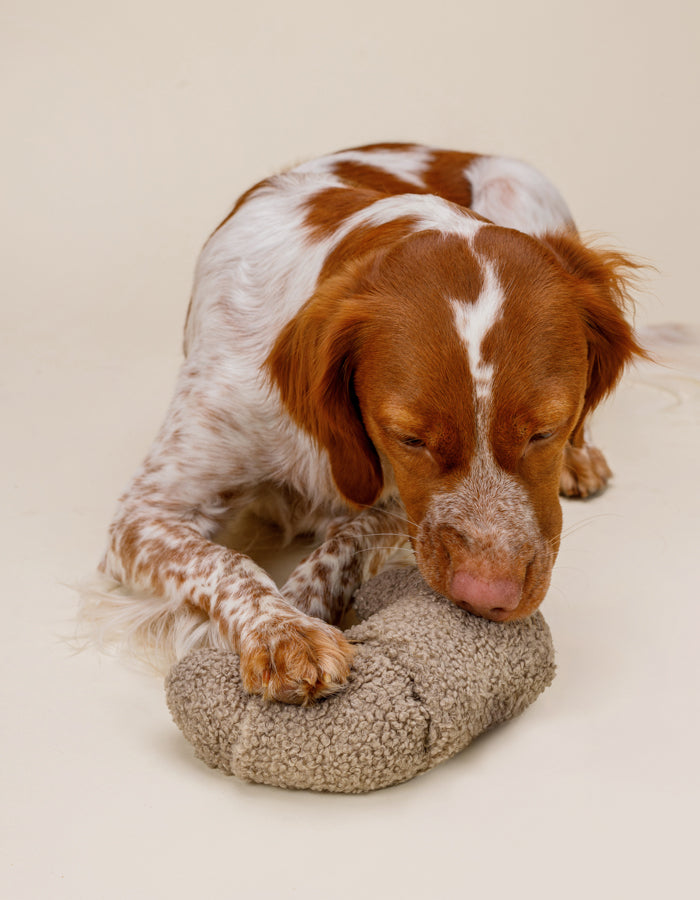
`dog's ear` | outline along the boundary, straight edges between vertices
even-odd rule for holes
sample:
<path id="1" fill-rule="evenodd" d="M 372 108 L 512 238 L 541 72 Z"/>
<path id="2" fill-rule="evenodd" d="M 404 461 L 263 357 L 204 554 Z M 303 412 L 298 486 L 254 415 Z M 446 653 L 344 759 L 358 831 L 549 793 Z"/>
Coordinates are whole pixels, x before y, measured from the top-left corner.
<path id="1" fill-rule="evenodd" d="M 564 269 L 577 280 L 576 295 L 588 345 L 589 370 L 582 419 L 616 386 L 626 366 L 637 358 L 650 358 L 636 340 L 633 329 L 625 316 L 631 312 L 633 304 L 630 291 L 641 265 L 629 257 L 615 250 L 608 250 L 585 244 L 574 234 L 559 233 L 545 236 L 543 240 L 555 253 Z"/>
<path id="2" fill-rule="evenodd" d="M 382 492 L 383 480 L 380 458 L 364 427 L 360 406 L 354 387 L 354 372 L 368 321 L 366 301 L 352 295 L 350 279 L 340 276 L 327 281 L 283 329 L 266 361 L 266 365 L 287 409 L 296 423 L 313 437 L 328 453 L 333 477 L 339 491 L 356 506 L 371 506 Z"/>

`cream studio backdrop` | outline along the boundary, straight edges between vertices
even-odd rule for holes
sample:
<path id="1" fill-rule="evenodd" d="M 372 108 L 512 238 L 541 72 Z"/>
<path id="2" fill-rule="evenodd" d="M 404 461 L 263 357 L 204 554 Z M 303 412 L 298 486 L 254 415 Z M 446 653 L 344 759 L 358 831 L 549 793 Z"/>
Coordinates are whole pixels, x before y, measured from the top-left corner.
<path id="1" fill-rule="evenodd" d="M 598 232 L 657 265 L 639 295 L 638 323 L 698 323 L 697 286 L 698 10 L 691 2 L 492 3 L 217 3 L 5 1 L 0 12 L 3 124 L 2 311 L 2 531 L 5 625 L 2 638 L 3 786 L 1 893 L 9 897 L 190 897 L 203 892 L 263 896 L 462 896 L 518 897 L 691 896 L 697 753 L 697 449 L 700 436 L 700 367 L 693 329 L 663 331 L 670 367 L 634 371 L 596 420 L 596 437 L 617 474 L 611 490 L 590 504 L 565 504 L 566 538 L 543 611 L 553 633 L 559 671 L 551 688 L 519 719 L 479 740 L 455 759 L 405 785 L 361 797 L 313 795 L 244 784 L 202 767 L 169 718 L 160 682 L 89 652 L 73 657 L 60 637 L 69 630 L 76 598 L 63 584 L 90 572 L 99 558 L 115 500 L 142 457 L 164 413 L 179 361 L 181 333 L 196 252 L 241 191 L 271 172 L 320 153 L 376 140 L 406 140 L 524 157 L 559 186 L 583 231 Z"/>

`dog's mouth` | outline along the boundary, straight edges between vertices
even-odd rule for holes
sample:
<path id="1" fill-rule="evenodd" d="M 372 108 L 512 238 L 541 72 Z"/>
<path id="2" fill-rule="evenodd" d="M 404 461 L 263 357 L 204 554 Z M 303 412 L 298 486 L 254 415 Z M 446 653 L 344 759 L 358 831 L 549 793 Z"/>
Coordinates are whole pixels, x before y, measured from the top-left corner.
<path id="1" fill-rule="evenodd" d="M 475 609 L 466 602 L 448 598 L 457 606 L 473 615 L 498 623 L 503 623 L 526 617 L 505 609 L 495 609 L 487 611 L 479 611 Z"/>

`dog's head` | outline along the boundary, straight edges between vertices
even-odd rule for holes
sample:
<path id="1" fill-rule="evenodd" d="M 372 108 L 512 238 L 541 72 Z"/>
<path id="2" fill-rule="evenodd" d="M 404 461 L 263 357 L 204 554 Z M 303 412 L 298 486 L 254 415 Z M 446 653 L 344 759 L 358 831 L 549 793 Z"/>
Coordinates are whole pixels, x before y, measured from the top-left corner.
<path id="1" fill-rule="evenodd" d="M 533 237 L 483 222 L 471 236 L 430 231 L 407 232 L 401 238 L 342 266 L 320 282 L 317 292 L 282 332 L 267 362 L 291 416 L 327 451 L 338 490 L 357 507 L 375 504 L 385 490 L 398 490 L 403 501 L 419 566 L 430 586 L 469 610 L 499 622 L 530 615 L 547 591 L 561 533 L 559 483 L 565 444 L 598 402 L 616 385 L 626 363 L 641 351 L 624 316 L 625 276 L 634 265 L 622 255 L 588 248 L 573 233 Z"/>

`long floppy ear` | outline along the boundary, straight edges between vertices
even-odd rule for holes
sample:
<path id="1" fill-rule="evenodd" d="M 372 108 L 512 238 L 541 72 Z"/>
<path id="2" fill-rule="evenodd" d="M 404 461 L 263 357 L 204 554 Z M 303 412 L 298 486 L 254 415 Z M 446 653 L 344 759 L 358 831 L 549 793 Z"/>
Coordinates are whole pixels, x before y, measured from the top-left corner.
<path id="1" fill-rule="evenodd" d="M 348 279 L 340 276 L 328 280 L 281 332 L 266 362 L 267 367 L 280 391 L 284 404 L 296 423 L 313 436 L 328 453 L 333 477 L 338 489 L 349 501 L 358 506 L 372 505 L 384 486 L 380 459 L 363 425 L 361 409 L 354 388 L 354 369 L 368 320 L 365 301 L 348 294 Z"/>
<path id="2" fill-rule="evenodd" d="M 588 382 L 581 420 L 616 386 L 626 366 L 636 358 L 649 358 L 648 354 L 638 343 L 625 314 L 633 305 L 630 293 L 635 274 L 642 266 L 620 252 L 587 246 L 575 234 L 557 233 L 544 236 L 543 240 L 556 254 L 564 268 L 577 280 L 580 311 L 588 344 L 589 364 Z"/>

